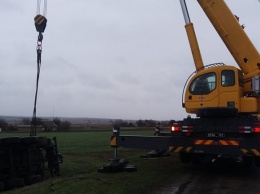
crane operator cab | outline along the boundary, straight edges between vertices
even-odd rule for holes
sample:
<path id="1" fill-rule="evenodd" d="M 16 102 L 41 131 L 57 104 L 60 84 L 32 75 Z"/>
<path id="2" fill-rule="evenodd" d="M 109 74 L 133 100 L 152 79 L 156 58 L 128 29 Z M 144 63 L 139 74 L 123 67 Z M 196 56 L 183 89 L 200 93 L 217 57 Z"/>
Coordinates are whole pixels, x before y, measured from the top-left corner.
<path id="1" fill-rule="evenodd" d="M 189 80 L 185 93 L 183 106 L 186 110 L 187 113 L 197 114 L 197 117 L 232 116 L 258 114 L 260 113 L 260 54 L 250 40 L 234 15 L 223 0 L 198 0 L 198 1 L 205 13 L 237 63 L 239 67 L 229 66 L 219 63 L 204 66 L 201 55 L 194 28 L 190 20 L 185 0 L 180 0 L 185 22 L 185 27 L 190 45 L 196 71 Z"/>
<path id="2" fill-rule="evenodd" d="M 227 66 L 223 64 L 212 64 L 197 72 L 189 81 L 188 85 L 187 85 L 184 99 L 185 99 L 184 107 L 188 113 L 197 114 L 198 117 L 207 116 L 233 116 L 239 113 L 253 113 L 257 112 L 257 98 L 250 96 L 245 96 L 243 78 L 243 74 L 241 70 L 233 66 Z"/>

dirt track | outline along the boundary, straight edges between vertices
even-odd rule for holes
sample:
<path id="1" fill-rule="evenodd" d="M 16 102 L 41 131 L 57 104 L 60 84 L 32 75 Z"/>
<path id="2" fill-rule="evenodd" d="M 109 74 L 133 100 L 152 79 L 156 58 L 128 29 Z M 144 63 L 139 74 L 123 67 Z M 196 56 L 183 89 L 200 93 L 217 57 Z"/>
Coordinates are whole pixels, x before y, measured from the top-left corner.
<path id="1" fill-rule="evenodd" d="M 162 188 L 155 194 L 220 194 L 255 194 L 260 193 L 260 169 L 254 166 L 250 167 L 246 167 L 241 163 L 234 160 L 227 160 L 225 159 L 218 161 L 218 163 L 206 163 L 197 165 L 189 164 L 185 165 L 188 170 L 183 173 L 180 177 L 175 177 L 176 181 L 171 185 Z"/>

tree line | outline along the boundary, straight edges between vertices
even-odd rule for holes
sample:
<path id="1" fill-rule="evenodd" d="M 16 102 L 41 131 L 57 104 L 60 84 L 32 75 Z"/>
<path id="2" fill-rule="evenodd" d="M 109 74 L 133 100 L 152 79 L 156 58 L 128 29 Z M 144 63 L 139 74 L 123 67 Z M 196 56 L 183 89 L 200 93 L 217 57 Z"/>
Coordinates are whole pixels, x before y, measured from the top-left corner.
<path id="1" fill-rule="evenodd" d="M 53 117 L 52 122 L 56 125 L 57 131 L 66 131 L 70 129 L 71 128 L 71 124 L 70 122 L 66 120 L 67 121 L 62 121 L 58 118 L 54 118 Z M 5 120 L 4 119 L 0 119 L 0 129 L 3 131 L 16 131 L 17 129 L 17 125 L 9 123 Z M 45 120 L 39 117 L 37 117 L 36 120 L 36 125 L 46 127 L 44 123 Z M 24 125 L 32 125 L 32 120 L 28 118 L 23 118 L 21 123 Z M 48 131 L 48 130 L 49 129 L 45 130 Z"/>
<path id="2" fill-rule="evenodd" d="M 140 119 L 136 121 L 130 121 L 119 119 L 112 121 L 112 125 L 114 126 L 127 127 L 154 127 L 158 124 L 160 124 L 161 127 L 167 127 L 171 126 L 174 121 L 175 120 L 165 121 L 147 120 L 148 119 L 144 120 Z M 61 121 L 61 119 L 56 117 L 51 120 L 56 126 L 55 127 L 57 131 L 68 131 L 70 128 L 71 130 L 71 123 L 68 121 Z M 0 118 L 0 129 L 3 131 L 16 131 L 17 129 L 17 125 L 9 123 L 3 119 Z M 47 126 L 43 123 L 47 121 L 39 117 L 37 117 L 36 124 L 37 126 L 41 126 L 46 129 L 44 130 L 46 131 L 50 131 Z M 28 118 L 23 118 L 21 122 L 24 125 L 32 125 L 32 120 Z"/>
<path id="3" fill-rule="evenodd" d="M 165 121 L 148 120 L 142 120 L 140 119 L 136 121 L 128 121 L 119 119 L 113 122 L 114 127 L 115 126 L 126 127 L 154 127 L 158 124 L 159 124 L 163 127 L 166 127 L 171 126 L 174 121 L 175 120 Z"/>

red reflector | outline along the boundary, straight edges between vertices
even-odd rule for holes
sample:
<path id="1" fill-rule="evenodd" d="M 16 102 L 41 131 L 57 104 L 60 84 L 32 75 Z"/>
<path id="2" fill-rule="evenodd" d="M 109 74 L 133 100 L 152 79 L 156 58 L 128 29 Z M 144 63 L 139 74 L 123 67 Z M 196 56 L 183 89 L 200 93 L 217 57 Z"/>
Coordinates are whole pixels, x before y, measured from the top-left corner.
<path id="1" fill-rule="evenodd" d="M 254 131 L 255 133 L 259 133 L 260 131 L 260 127 L 254 127 Z"/>
<path id="2" fill-rule="evenodd" d="M 193 126 L 183 126 L 182 128 L 182 132 L 184 132 L 188 133 L 193 132 Z"/>
<path id="3" fill-rule="evenodd" d="M 251 133 L 252 132 L 252 128 L 249 126 L 239 126 L 239 130 L 238 128 L 239 132 L 240 133 Z"/>
<path id="4" fill-rule="evenodd" d="M 173 132 L 180 131 L 180 128 L 182 127 L 178 126 L 172 126 L 172 130 Z"/>

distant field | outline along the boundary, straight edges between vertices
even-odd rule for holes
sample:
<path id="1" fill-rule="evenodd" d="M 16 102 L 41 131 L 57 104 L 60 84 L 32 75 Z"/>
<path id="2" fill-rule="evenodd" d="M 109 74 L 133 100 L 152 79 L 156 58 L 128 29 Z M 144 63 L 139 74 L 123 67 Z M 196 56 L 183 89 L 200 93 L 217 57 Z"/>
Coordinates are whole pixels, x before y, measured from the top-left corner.
<path id="1" fill-rule="evenodd" d="M 64 158 L 64 162 L 61 166 L 61 176 L 51 178 L 46 181 L 40 183 L 6 192 L 9 193 L 43 194 L 48 193 L 58 194 L 62 193 L 67 194 L 71 193 L 80 194 L 131 194 L 148 194 L 153 193 L 162 187 L 174 181 L 182 172 L 183 168 L 178 159 L 177 154 L 167 158 L 155 159 L 143 159 L 139 157 L 147 152 L 146 150 L 142 150 L 119 148 L 119 157 L 129 160 L 131 164 L 135 164 L 138 168 L 137 172 L 122 172 L 113 174 L 109 173 L 98 173 L 97 169 L 108 162 L 113 156 L 112 148 L 110 146 L 110 141 L 111 131 L 90 131 L 86 132 L 67 132 L 45 133 L 38 133 L 37 136 L 57 137 L 59 150 L 62 154 Z M 129 134 L 136 134 L 149 135 L 153 134 L 153 131 L 144 130 L 146 131 L 129 131 L 123 132 Z M 28 136 L 28 133 L 1 133 L 0 137 L 9 136 Z"/>

